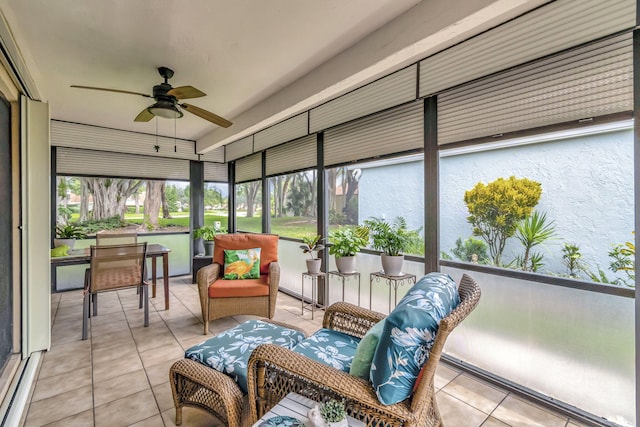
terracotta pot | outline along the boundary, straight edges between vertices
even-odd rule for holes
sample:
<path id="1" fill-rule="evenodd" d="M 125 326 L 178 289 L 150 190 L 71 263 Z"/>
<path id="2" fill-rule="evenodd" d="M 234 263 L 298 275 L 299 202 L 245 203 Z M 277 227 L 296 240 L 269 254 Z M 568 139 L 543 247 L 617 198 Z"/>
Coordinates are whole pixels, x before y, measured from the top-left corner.
<path id="1" fill-rule="evenodd" d="M 395 256 L 384 255 L 381 255 L 381 260 L 384 274 L 391 276 L 398 276 L 402 274 L 402 270 L 404 257 L 403 255 Z"/>
<path id="2" fill-rule="evenodd" d="M 318 273 L 320 272 L 322 260 L 317 258 L 315 259 L 308 259 L 306 260 L 307 268 L 308 273 Z"/>

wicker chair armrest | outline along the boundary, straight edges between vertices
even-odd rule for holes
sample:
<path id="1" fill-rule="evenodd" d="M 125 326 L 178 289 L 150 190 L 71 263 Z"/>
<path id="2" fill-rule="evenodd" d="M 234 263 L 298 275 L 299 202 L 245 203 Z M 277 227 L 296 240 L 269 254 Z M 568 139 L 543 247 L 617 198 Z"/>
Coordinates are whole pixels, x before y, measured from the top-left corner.
<path id="1" fill-rule="evenodd" d="M 203 267 L 198 270 L 196 281 L 197 283 L 203 316 L 203 320 L 206 324 L 208 318 L 209 298 L 208 293 L 208 289 L 211 284 L 220 277 L 222 270 L 222 266 L 217 263 L 213 263 L 204 267 Z"/>
<path id="2" fill-rule="evenodd" d="M 360 419 L 388 419 L 411 420 L 414 416 L 410 413 L 407 400 L 393 405 L 384 405 L 379 402 L 371 385 L 368 381 L 308 358 L 291 350 L 272 344 L 258 346 L 253 352 L 248 362 L 248 390 L 251 419 L 253 423 L 280 400 L 290 392 L 297 392 L 317 401 L 330 398 L 344 399 L 350 415 Z M 273 376 L 268 373 L 272 369 L 278 371 L 276 378 L 286 372 L 287 381 L 276 381 L 277 385 L 270 388 L 268 382 Z"/>
<path id="3" fill-rule="evenodd" d="M 370 310 L 345 302 L 337 302 L 327 308 L 323 320 L 323 327 L 345 333 L 357 337 L 362 338 L 371 327 L 386 317 L 386 315 L 381 313 Z"/>
<path id="4" fill-rule="evenodd" d="M 270 293 L 277 293 L 279 285 L 280 277 L 280 267 L 278 262 L 271 262 L 269 265 L 269 277 Z"/>

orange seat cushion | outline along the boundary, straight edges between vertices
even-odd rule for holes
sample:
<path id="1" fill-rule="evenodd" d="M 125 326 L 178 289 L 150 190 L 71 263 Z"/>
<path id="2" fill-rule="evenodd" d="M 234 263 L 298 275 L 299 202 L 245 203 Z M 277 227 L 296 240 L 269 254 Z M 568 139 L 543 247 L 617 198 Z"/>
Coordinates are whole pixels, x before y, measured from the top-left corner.
<path id="1" fill-rule="evenodd" d="M 208 294 L 210 298 L 250 297 L 261 296 L 268 296 L 270 289 L 268 281 L 268 275 L 261 275 L 259 279 L 227 280 L 221 279 L 217 280 L 210 285 L 208 289 Z"/>
<path id="2" fill-rule="evenodd" d="M 235 234 L 219 234 L 214 237 L 214 250 L 213 261 L 223 266 L 224 264 L 224 250 L 233 250 L 244 249 L 261 248 L 260 259 L 260 274 L 269 274 L 269 263 L 278 261 L 278 242 L 279 236 L 271 234 L 237 233 Z"/>

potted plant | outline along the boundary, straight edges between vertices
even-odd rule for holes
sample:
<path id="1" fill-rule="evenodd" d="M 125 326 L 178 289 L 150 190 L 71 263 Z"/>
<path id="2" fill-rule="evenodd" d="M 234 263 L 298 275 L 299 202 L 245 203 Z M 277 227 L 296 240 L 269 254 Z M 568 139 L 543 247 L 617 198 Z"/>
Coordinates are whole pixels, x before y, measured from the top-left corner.
<path id="1" fill-rule="evenodd" d="M 213 240 L 217 232 L 222 230 L 216 229 L 215 225 L 205 225 L 193 231 L 194 239 L 202 238 L 203 240 L 205 252 L 205 256 L 213 256 L 213 248 L 214 244 Z"/>
<path id="2" fill-rule="evenodd" d="M 320 413 L 326 425 L 333 427 L 348 427 L 348 422 L 346 418 L 346 412 L 345 405 L 344 401 L 338 401 L 331 399 L 320 406 Z"/>
<path id="3" fill-rule="evenodd" d="M 319 273 L 321 266 L 321 260 L 317 256 L 317 252 L 324 249 L 324 245 L 321 243 L 322 239 L 318 234 L 313 236 L 304 236 L 302 239 L 304 244 L 300 246 L 304 254 L 309 253 L 310 258 L 306 260 L 307 265 L 307 269 L 309 273 Z"/>
<path id="4" fill-rule="evenodd" d="M 56 226 L 56 234 L 57 238 L 54 239 L 54 246 L 57 247 L 64 245 L 68 246 L 71 251 L 74 247 L 76 239 L 82 239 L 86 238 L 86 234 L 81 226 L 73 224 L 60 224 Z"/>
<path id="5" fill-rule="evenodd" d="M 406 220 L 402 217 L 397 217 L 391 224 L 384 219 L 372 217 L 364 221 L 364 225 L 369 231 L 372 243 L 372 247 L 376 250 L 382 251 L 381 259 L 383 271 L 386 275 L 393 276 L 401 275 L 404 256 L 401 252 L 406 251 L 415 235 L 415 232 L 407 229 Z"/>
<path id="6" fill-rule="evenodd" d="M 367 245 L 369 238 L 369 231 L 366 227 L 358 226 L 356 227 L 341 227 L 329 233 L 329 254 L 334 255 L 337 269 L 342 273 L 353 273 L 355 270 L 355 257 L 362 247 Z"/>

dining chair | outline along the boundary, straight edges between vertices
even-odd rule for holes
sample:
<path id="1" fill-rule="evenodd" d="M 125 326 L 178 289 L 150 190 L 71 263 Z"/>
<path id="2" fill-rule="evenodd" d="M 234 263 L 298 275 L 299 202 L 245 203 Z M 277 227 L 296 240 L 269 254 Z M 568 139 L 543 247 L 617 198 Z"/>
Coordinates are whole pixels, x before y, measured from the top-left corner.
<path id="1" fill-rule="evenodd" d="M 139 307 L 144 306 L 144 326 L 147 327 L 149 323 L 149 293 L 148 286 L 145 280 L 145 262 L 147 242 L 133 244 L 115 245 L 108 245 L 102 246 L 92 245 L 90 249 L 91 253 L 90 268 L 86 269 L 85 276 L 83 303 L 83 314 L 82 339 L 86 341 L 88 320 L 91 315 L 90 302 L 93 301 L 93 316 L 97 315 L 97 298 L 95 298 L 98 293 L 134 287 L 141 289 Z"/>
<path id="2" fill-rule="evenodd" d="M 137 241 L 137 233 L 119 233 L 115 234 L 107 233 L 96 233 L 96 246 L 112 245 L 133 244 L 139 243 Z"/>

